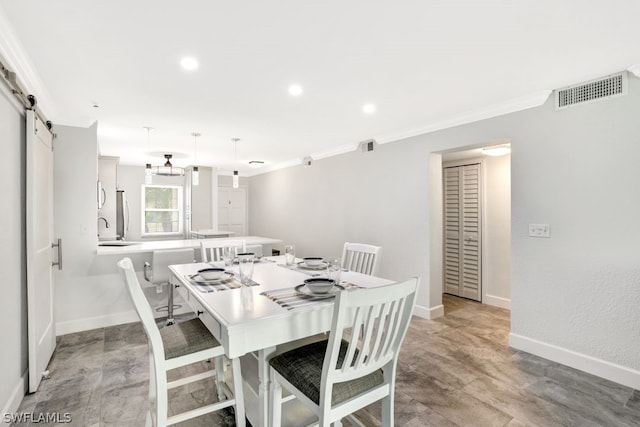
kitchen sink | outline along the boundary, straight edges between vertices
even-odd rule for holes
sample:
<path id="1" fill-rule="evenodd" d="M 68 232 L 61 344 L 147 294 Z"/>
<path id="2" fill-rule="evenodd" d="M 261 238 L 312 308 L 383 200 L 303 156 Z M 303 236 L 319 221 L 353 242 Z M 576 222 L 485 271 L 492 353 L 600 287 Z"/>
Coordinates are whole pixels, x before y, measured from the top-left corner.
<path id="1" fill-rule="evenodd" d="M 141 242 L 127 241 L 116 240 L 114 241 L 100 241 L 98 242 L 98 246 L 109 247 L 114 247 L 127 246 L 139 244 Z"/>

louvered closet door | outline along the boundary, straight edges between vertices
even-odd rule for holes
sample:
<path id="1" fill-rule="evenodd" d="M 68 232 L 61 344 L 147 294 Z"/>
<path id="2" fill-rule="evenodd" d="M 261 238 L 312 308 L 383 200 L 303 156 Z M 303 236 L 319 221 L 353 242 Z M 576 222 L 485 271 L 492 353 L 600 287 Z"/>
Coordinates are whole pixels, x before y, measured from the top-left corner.
<path id="1" fill-rule="evenodd" d="M 480 238 L 481 214 L 481 164 L 473 164 L 461 166 L 444 168 L 444 292 L 480 301 L 481 297 L 481 242 Z"/>

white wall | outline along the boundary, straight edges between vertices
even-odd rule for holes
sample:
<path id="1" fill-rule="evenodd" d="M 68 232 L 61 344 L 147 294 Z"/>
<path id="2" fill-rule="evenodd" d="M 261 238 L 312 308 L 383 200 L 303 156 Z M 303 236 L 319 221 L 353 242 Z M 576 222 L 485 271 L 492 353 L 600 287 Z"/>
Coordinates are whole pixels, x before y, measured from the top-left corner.
<path id="1" fill-rule="evenodd" d="M 640 214 L 640 199 L 638 192 L 640 145 L 640 80 L 630 76 L 629 96 L 555 112 L 549 103 L 522 123 L 521 140 L 512 145 L 512 345 L 585 369 L 638 389 L 640 384 L 640 230 L 636 225 Z M 530 238 L 527 234 L 528 223 L 549 223 L 552 230 L 550 239 Z"/>
<path id="2" fill-rule="evenodd" d="M 56 330 L 58 335 L 139 320 L 115 265 L 122 255 L 96 255 L 97 241 L 97 208 L 95 199 L 97 172 L 97 133 L 95 124 L 89 129 L 65 126 L 55 126 L 54 131 L 57 135 L 54 152 L 55 184 L 54 192 L 55 218 L 55 236 L 63 238 L 63 251 L 64 263 L 62 272 L 54 269 Z M 130 197 L 130 203 L 140 205 L 140 188 L 144 175 L 143 167 L 130 168 L 119 166 L 118 179 L 127 182 L 127 174 L 136 176 L 136 186 L 130 188 L 123 186 L 126 191 L 133 191 L 137 186 L 137 196 Z M 155 288 L 145 288 L 145 293 L 153 306 L 160 305 L 168 300 L 166 290 L 159 294 L 155 293 Z M 130 256 L 141 281 L 144 262 L 152 260 L 150 254 L 134 254 Z"/>
<path id="3" fill-rule="evenodd" d="M 0 351 L 0 417 L 6 412 L 15 412 L 25 392 L 25 382 L 28 365 L 27 360 L 26 271 L 24 232 L 25 234 L 25 153 L 24 149 L 25 133 L 24 115 L 2 85 L 0 89 L 0 139 L 3 148 L 0 164 L 1 177 L 0 184 L 4 207 L 0 212 L 0 263 L 2 274 L 2 282 L 0 286 L 0 302 L 2 302 L 2 317 L 4 326 L 0 332 L 0 340 L 2 347 Z"/>
<path id="4" fill-rule="evenodd" d="M 381 275 L 396 279 L 418 274 L 423 277 L 418 302 L 427 314 L 436 312 L 441 303 L 441 275 L 433 274 L 442 260 L 433 261 L 429 248 L 437 238 L 441 221 L 429 221 L 440 213 L 441 201 L 429 201 L 438 173 L 429 154 L 506 138 L 512 140 L 511 171 L 511 292 L 512 326 L 511 345 L 640 389 L 640 275 L 640 232 L 635 225 L 640 215 L 640 198 L 636 197 L 640 154 L 640 80 L 630 77 L 630 95 L 556 112 L 550 100 L 540 107 L 378 146 L 372 154 L 356 152 L 317 161 L 309 168 L 298 166 L 250 178 L 251 233 L 277 236 L 298 246 L 302 254 L 334 255 L 344 240 L 364 241 L 385 246 Z M 528 237 L 528 223 L 550 223 L 551 239 Z"/>
<path id="5" fill-rule="evenodd" d="M 483 237 L 483 257 L 487 261 L 482 263 L 485 268 L 483 276 L 483 302 L 505 308 L 510 308 L 510 278 L 511 238 L 511 184 L 510 155 L 495 157 L 484 157 L 484 186 L 485 222 L 486 226 Z"/>
<path id="6" fill-rule="evenodd" d="M 212 177 L 215 172 L 212 168 L 200 166 L 199 169 L 199 185 L 192 187 L 192 230 L 209 229 L 214 229 L 212 221 L 212 184 L 213 182 Z M 217 201 L 217 190 L 216 192 L 216 203 Z M 217 202 L 215 209 L 217 212 Z"/>

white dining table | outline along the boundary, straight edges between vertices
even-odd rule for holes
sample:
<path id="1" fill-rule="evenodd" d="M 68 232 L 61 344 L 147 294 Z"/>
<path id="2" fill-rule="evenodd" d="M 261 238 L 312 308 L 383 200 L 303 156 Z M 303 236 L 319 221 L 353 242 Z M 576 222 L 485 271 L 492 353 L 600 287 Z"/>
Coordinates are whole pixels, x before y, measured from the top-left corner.
<path id="1" fill-rule="evenodd" d="M 330 331 L 333 311 L 333 298 L 302 304 L 293 309 L 282 306 L 261 293 L 292 290 L 306 279 L 323 272 L 312 270 L 292 269 L 285 266 L 284 256 L 274 257 L 265 257 L 254 265 L 253 281 L 258 285 L 243 289 L 239 288 L 206 292 L 190 278 L 201 269 L 215 265 L 221 267 L 221 263 L 194 263 L 169 266 L 172 276 L 171 281 L 175 289 L 185 300 L 225 349 L 229 358 L 242 357 L 243 379 L 245 383 L 245 400 L 248 420 L 255 426 L 266 426 L 268 422 L 268 403 L 269 395 L 268 360 L 275 354 L 294 342 Z M 349 271 L 341 271 L 341 282 L 365 288 L 391 284 L 390 280 Z M 238 277 L 238 265 L 226 267 Z M 247 304 L 248 296 L 252 299 L 252 306 Z"/>

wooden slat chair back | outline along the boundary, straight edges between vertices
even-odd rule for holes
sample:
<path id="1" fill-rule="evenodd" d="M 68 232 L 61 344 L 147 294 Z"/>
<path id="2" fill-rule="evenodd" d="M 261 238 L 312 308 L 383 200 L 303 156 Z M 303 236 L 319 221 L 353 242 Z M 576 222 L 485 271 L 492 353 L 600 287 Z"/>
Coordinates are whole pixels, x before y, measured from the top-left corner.
<path id="1" fill-rule="evenodd" d="M 201 256 L 202 262 L 212 262 L 221 261 L 222 259 L 223 248 L 227 246 L 231 246 L 235 247 L 237 253 L 245 252 L 246 245 L 244 240 L 231 240 L 209 239 L 201 240 L 200 248 L 201 246 Z"/>
<path id="2" fill-rule="evenodd" d="M 342 268 L 369 275 L 377 275 L 379 267 L 379 263 L 382 253 L 382 247 L 372 245 L 357 243 L 352 243 L 346 242 L 343 247 L 342 260 Z"/>
<path id="3" fill-rule="evenodd" d="M 313 411 L 319 417 L 319 426 L 327 426 L 378 400 L 382 400 L 382 426 L 394 426 L 394 388 L 398 353 L 410 322 L 417 295 L 418 277 L 403 282 L 376 288 L 340 292 L 336 298 L 329 340 L 304 346 L 274 357 L 270 362 L 270 375 L 272 386 L 272 400 L 270 410 L 272 426 L 280 426 L 282 385 Z"/>
<path id="4" fill-rule="evenodd" d="M 149 366 L 150 370 L 149 403 L 146 422 L 146 426 L 164 427 L 231 406 L 235 406 L 236 425 L 245 427 L 245 414 L 240 366 L 239 359 L 232 359 L 233 391 L 224 381 L 224 349 L 198 318 L 192 319 L 159 329 L 155 321 L 152 310 L 143 292 L 130 259 L 124 258 L 117 263 L 136 311 L 142 323 L 149 345 Z M 208 405 L 171 416 L 168 415 L 168 390 L 177 387 L 197 381 L 216 376 L 219 401 Z M 215 367 L 205 372 L 167 382 L 167 371 L 210 359 L 215 359 Z"/>

